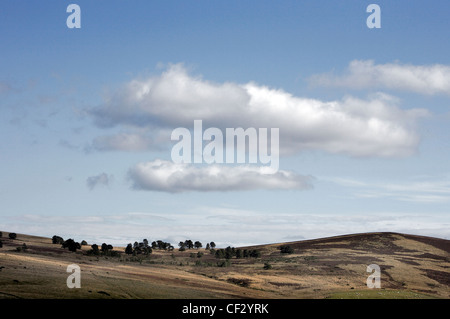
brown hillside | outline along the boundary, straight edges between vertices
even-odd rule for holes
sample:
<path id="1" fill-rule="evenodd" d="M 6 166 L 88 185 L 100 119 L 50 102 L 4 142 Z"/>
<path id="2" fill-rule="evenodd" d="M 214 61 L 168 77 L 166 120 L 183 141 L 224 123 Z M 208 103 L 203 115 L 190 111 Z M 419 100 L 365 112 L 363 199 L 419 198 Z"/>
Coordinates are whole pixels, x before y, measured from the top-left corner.
<path id="1" fill-rule="evenodd" d="M 117 298 L 121 299 L 156 298 L 450 298 L 450 240 L 395 233 L 364 233 L 293 242 L 244 247 L 239 249 L 257 250 L 261 253 L 260 257 L 219 259 L 205 249 L 194 249 L 181 252 L 177 249 L 171 252 L 154 250 L 150 256 L 132 256 L 124 254 L 124 247 L 114 249 L 121 253 L 116 257 L 87 255 L 89 245 L 74 253 L 53 244 L 49 238 L 17 234 L 17 239 L 8 239 L 8 232 L 3 232 L 3 246 L 0 250 L 0 298 Z M 366 269 L 369 264 L 378 264 L 381 269 L 381 289 L 368 289 L 365 283 L 369 274 Z M 81 267 L 81 288 L 67 289 L 66 280 L 70 274 L 66 272 L 67 266 L 74 263 Z M 293 253 L 284 254 L 278 249 L 282 244 L 293 248 Z M 22 247 L 25 242 L 27 249 L 17 248 Z"/>

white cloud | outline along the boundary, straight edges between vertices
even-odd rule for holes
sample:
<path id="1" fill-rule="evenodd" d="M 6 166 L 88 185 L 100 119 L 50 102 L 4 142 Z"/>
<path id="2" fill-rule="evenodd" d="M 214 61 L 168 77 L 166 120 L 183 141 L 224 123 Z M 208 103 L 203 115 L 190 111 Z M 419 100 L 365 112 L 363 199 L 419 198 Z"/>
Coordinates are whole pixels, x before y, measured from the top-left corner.
<path id="1" fill-rule="evenodd" d="M 198 77 L 191 76 L 182 65 L 173 65 L 160 75 L 146 79 L 131 81 L 122 88 L 106 98 L 103 104 L 89 111 L 99 127 L 108 128 L 116 126 L 136 129 L 161 130 L 172 130 L 178 127 L 192 128 L 194 119 L 203 120 L 204 127 L 233 128 L 239 127 L 248 128 L 280 128 L 280 154 L 290 154 L 309 149 L 322 150 L 333 153 L 341 153 L 352 156 L 370 156 L 381 157 L 406 156 L 414 153 L 419 142 L 419 137 L 414 126 L 418 118 L 428 114 L 424 109 L 402 110 L 399 106 L 399 101 L 385 94 L 378 94 L 364 100 L 352 97 L 347 97 L 338 101 L 325 101 L 294 96 L 280 89 L 275 89 L 253 83 L 242 84 L 230 83 L 213 83 Z M 95 141 L 102 148 L 124 150 L 123 139 L 117 137 Z M 166 143 L 171 143 L 169 134 Z M 136 146 L 130 148 L 141 147 L 140 141 Z"/>
<path id="2" fill-rule="evenodd" d="M 129 177 L 133 185 L 134 189 L 170 192 L 209 191 L 230 191 L 264 189 L 310 189 L 313 178 L 308 176 L 302 176 L 292 172 L 280 170 L 275 173 L 268 167 L 262 167 L 242 165 L 238 166 L 216 165 L 198 166 L 186 164 L 176 164 L 170 161 L 154 160 L 156 161 L 140 163 L 131 168 L 129 172 Z"/>
<path id="3" fill-rule="evenodd" d="M 316 75 L 310 78 L 310 83 L 315 86 L 342 87 L 360 89 L 364 88 L 379 89 L 396 89 L 410 91 L 422 94 L 432 95 L 437 94 L 450 94 L 450 66 L 438 64 L 430 65 L 415 65 L 394 63 L 380 64 L 376 64 L 371 60 L 355 60 L 350 62 L 346 73 L 342 75 L 326 74 L 322 74 Z"/>
<path id="4" fill-rule="evenodd" d="M 86 181 L 87 186 L 91 189 L 91 190 L 100 185 L 107 186 L 112 182 L 113 178 L 113 176 L 112 175 L 108 175 L 105 173 L 101 173 L 101 174 L 93 176 L 88 177 Z"/>

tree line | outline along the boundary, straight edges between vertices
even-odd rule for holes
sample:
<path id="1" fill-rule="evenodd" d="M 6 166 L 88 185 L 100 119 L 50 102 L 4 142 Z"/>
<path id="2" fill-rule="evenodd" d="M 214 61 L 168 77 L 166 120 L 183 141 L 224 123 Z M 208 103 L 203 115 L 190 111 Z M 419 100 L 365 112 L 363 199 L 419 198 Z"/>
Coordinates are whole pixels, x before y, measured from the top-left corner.
<path id="1" fill-rule="evenodd" d="M 155 250 L 173 251 L 174 247 L 171 243 L 161 240 L 157 240 L 150 243 L 147 239 L 144 239 L 140 242 L 136 241 L 132 244 L 128 243 L 125 249 L 125 253 L 129 255 L 137 255 L 142 254 L 147 255 L 151 254 Z M 81 249 L 81 246 L 88 245 L 84 240 L 80 243 L 71 238 L 64 240 L 61 236 L 54 235 L 52 238 L 52 244 L 60 244 L 62 248 L 66 248 L 70 251 L 76 252 L 76 250 Z M 113 246 L 105 243 L 103 243 L 100 248 L 97 244 L 91 245 L 91 249 L 87 252 L 90 255 L 106 255 L 110 256 L 118 254 L 118 252 L 113 252 Z M 199 241 L 194 242 L 188 238 L 187 240 L 179 242 L 179 251 L 184 251 L 188 249 L 199 249 L 203 247 L 203 244 Z M 205 250 L 215 250 L 216 245 L 213 241 L 206 244 Z"/>
<path id="2" fill-rule="evenodd" d="M 224 258 L 228 260 L 234 257 L 238 259 L 241 258 L 258 258 L 261 256 L 261 252 L 256 249 L 243 249 L 231 247 L 229 246 L 224 249 L 215 249 L 216 245 L 213 241 L 206 244 L 205 250 L 209 250 L 217 258 L 222 259 Z M 134 244 L 129 243 L 125 249 L 125 253 L 129 255 L 137 255 L 142 254 L 147 255 L 151 254 L 154 250 L 174 251 L 174 247 L 170 243 L 159 240 L 154 241 L 150 244 L 147 239 L 143 239 L 142 242 L 135 241 Z M 68 248 L 69 251 L 75 252 L 83 246 L 88 245 L 86 241 L 84 240 L 80 243 L 71 238 L 64 240 L 61 236 L 54 235 L 52 238 L 52 243 L 61 245 L 62 248 Z M 106 256 L 118 256 L 120 252 L 112 250 L 115 248 L 109 244 L 103 243 L 100 247 L 96 244 L 91 244 L 91 249 L 87 251 L 87 254 L 97 256 L 101 255 Z M 204 246 L 200 241 L 193 241 L 189 239 L 178 242 L 179 251 L 194 249 L 198 250 Z M 283 245 L 279 247 L 281 253 L 291 254 L 295 251 L 288 245 Z M 16 239 L 17 235 L 14 233 L 9 233 L 9 239 Z M 3 246 L 0 240 L 0 248 Z M 0 237 L 2 237 L 2 233 L 0 231 Z"/>
<path id="3" fill-rule="evenodd" d="M 243 258 L 248 258 L 252 257 L 254 258 L 258 258 L 261 256 L 261 252 L 259 250 L 255 249 L 241 249 L 239 248 L 237 249 L 233 247 L 228 246 L 227 248 L 223 249 L 218 249 L 214 251 L 215 257 L 217 258 L 221 258 L 230 259 L 234 257 L 238 259 Z"/>

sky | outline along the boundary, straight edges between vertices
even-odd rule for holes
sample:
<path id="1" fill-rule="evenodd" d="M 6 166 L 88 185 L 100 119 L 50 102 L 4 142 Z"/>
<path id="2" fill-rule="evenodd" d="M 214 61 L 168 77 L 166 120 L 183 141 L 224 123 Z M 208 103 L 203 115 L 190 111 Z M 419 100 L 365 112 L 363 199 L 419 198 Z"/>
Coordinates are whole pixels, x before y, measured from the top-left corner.
<path id="1" fill-rule="evenodd" d="M 57 235 L 98 244 L 104 242 L 121 245 L 144 239 L 176 242 L 187 239 L 233 246 L 301 240 L 353 233 L 389 231 L 450 239 L 450 34 L 449 1 L 358 1 L 265 1 L 140 1 L 52 1 L 0 0 L 0 230 L 43 236 Z M 186 128 L 193 136 L 195 120 L 201 120 L 203 131 L 212 128 L 225 134 L 227 128 L 255 128 L 261 142 L 260 128 L 279 129 L 279 162 L 276 172 L 267 172 L 267 162 L 250 163 L 250 153 L 244 163 L 176 163 L 171 154 L 177 142 L 171 135 L 176 128 Z M 378 18 L 366 8 L 375 3 L 380 9 Z M 373 18 L 378 19 L 381 28 L 368 28 Z M 69 4 L 78 4 L 80 15 L 68 9 Z M 80 28 L 68 27 L 78 20 Z"/>

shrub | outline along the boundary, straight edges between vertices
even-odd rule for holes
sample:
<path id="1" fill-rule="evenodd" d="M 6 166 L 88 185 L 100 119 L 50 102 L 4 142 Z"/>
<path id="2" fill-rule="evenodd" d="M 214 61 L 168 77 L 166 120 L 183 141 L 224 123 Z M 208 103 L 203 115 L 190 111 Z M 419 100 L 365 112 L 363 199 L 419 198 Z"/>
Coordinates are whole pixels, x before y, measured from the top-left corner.
<path id="1" fill-rule="evenodd" d="M 251 280 L 250 279 L 234 278 L 228 278 L 227 281 L 228 282 L 244 287 L 249 287 Z"/>
<path id="2" fill-rule="evenodd" d="M 266 262 L 266 264 L 265 262 L 263 268 L 266 270 L 272 269 L 272 265 L 270 263 Z"/>
<path id="3" fill-rule="evenodd" d="M 294 253 L 294 249 L 291 246 L 287 245 L 282 245 L 281 247 L 280 245 L 280 249 L 279 247 L 281 253 L 291 254 Z"/>
<path id="4" fill-rule="evenodd" d="M 97 244 L 93 244 L 92 246 L 91 244 L 91 249 L 88 251 L 87 252 L 88 255 L 93 255 L 98 256 L 99 254 L 99 249 Z"/>
<path id="5" fill-rule="evenodd" d="M 217 266 L 220 267 L 228 267 L 230 266 L 230 262 L 227 258 L 226 260 L 217 262 Z"/>
<path id="6" fill-rule="evenodd" d="M 18 252 L 25 251 L 26 251 L 28 247 L 27 246 L 24 242 L 22 245 L 23 246 L 16 247 L 16 249 Z"/>
<path id="7" fill-rule="evenodd" d="M 12 239 L 16 239 L 17 238 L 17 234 L 15 233 L 9 233 L 9 238 Z"/>

